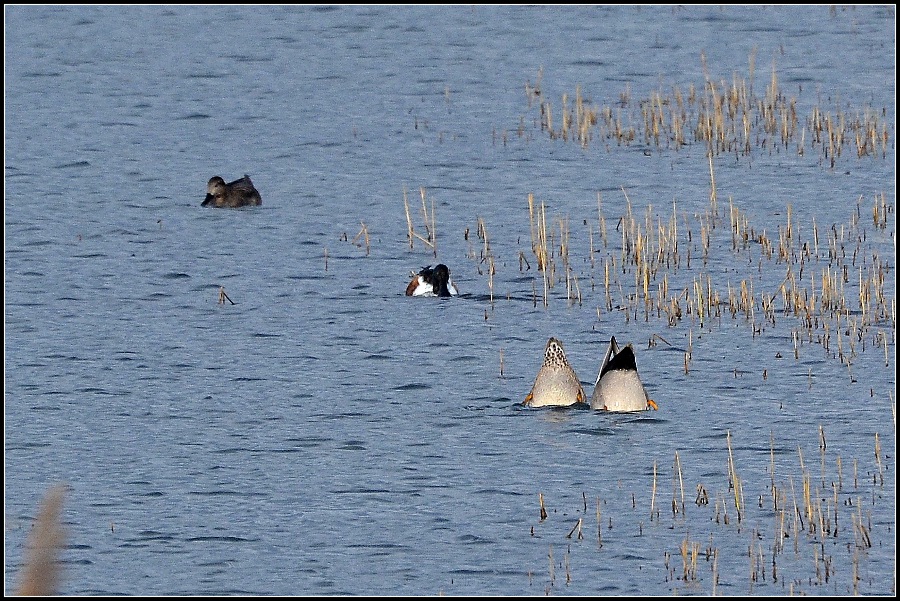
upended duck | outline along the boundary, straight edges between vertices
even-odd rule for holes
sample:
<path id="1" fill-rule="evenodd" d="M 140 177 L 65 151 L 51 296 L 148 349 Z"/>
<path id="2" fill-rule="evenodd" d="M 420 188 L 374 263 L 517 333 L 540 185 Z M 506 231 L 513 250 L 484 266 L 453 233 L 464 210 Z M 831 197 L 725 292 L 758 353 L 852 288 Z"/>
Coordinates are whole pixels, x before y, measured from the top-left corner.
<path id="1" fill-rule="evenodd" d="M 208 181 L 207 194 L 201 206 L 207 206 L 233 208 L 248 206 L 256 206 L 262 204 L 261 196 L 253 184 L 249 176 L 247 174 L 242 178 L 227 184 L 221 176 L 214 176 Z"/>
<path id="2" fill-rule="evenodd" d="M 657 403 L 650 399 L 637 371 L 636 361 L 633 346 L 629 344 L 620 350 L 614 335 L 610 341 L 607 351 L 601 364 L 590 402 L 591 409 L 622 412 L 630 412 L 641 411 L 651 408 L 658 409 Z"/>
<path id="3" fill-rule="evenodd" d="M 545 346 L 544 359 L 531 390 L 524 399 L 523 405 L 532 407 L 555 406 L 569 406 L 586 402 L 586 396 L 579 379 L 567 359 L 561 341 L 551 336 Z"/>
<path id="4" fill-rule="evenodd" d="M 429 266 L 424 268 L 414 275 L 412 279 L 409 283 L 405 292 L 406 296 L 450 297 L 458 295 L 458 290 L 451 280 L 449 268 L 443 264 L 439 264 L 433 267 Z"/>

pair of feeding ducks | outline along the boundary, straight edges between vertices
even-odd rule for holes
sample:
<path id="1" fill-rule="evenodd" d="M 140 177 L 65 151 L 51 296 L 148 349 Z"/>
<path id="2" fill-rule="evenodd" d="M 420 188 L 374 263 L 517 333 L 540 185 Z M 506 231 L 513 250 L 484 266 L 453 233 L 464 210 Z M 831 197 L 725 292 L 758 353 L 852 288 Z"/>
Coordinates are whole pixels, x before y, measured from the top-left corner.
<path id="1" fill-rule="evenodd" d="M 658 408 L 657 404 L 650 399 L 638 373 L 634 351 L 631 344 L 620 349 L 615 337 L 611 339 L 596 379 L 593 392 L 589 401 L 575 372 L 568 362 L 561 342 L 552 336 L 546 345 L 543 362 L 531 390 L 522 404 L 533 407 L 554 406 L 566 406 L 589 403 L 592 409 L 621 412 L 632 412 Z"/>
<path id="2" fill-rule="evenodd" d="M 612 336 L 598 373 L 590 403 L 591 409 L 622 412 L 632 412 L 658 408 L 657 404 L 649 397 L 637 371 L 635 354 L 631 344 L 620 349 L 616 339 Z M 550 406 L 566 406 L 588 402 L 582 386 L 574 370 L 568 362 L 562 344 L 558 339 L 551 337 L 546 345 L 543 362 L 531 390 L 522 404 L 533 407 Z M 456 296 L 459 292 L 451 280 L 448 267 L 442 263 L 434 267 L 425 267 L 418 274 L 414 274 L 406 289 L 405 296 L 421 296 L 444 297 Z"/>
<path id="3" fill-rule="evenodd" d="M 590 401 L 591 409 L 622 412 L 632 412 L 659 408 L 649 396 L 638 374 L 634 351 L 631 344 L 620 349 L 616 339 L 612 336 L 598 374 Z M 574 369 L 568 363 L 562 344 L 558 339 L 551 337 L 545 347 L 544 360 L 531 390 L 524 400 L 524 405 L 533 407 L 548 406 L 565 406 L 589 402 Z M 442 263 L 433 267 L 426 267 L 413 276 L 406 289 L 406 296 L 450 297 L 459 294 L 451 279 L 448 267 Z"/>

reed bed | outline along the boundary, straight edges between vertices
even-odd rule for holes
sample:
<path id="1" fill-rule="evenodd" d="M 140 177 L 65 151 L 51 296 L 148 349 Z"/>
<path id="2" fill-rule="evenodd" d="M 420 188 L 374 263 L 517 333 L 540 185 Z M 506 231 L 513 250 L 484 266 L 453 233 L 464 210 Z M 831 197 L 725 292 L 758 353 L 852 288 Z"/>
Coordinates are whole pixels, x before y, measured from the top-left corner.
<path id="1" fill-rule="evenodd" d="M 803 220 L 789 203 L 775 227 L 760 227 L 737 198 L 719 199 L 711 166 L 709 204 L 701 214 L 682 214 L 674 201 L 660 213 L 651 206 L 637 210 L 627 190 L 622 189 L 622 215 L 611 215 L 598 193 L 596 220 L 583 220 L 583 228 L 571 228 L 571 219 L 530 194 L 523 201 L 530 229 L 510 262 L 488 241 L 488 226 L 480 216 L 475 227 L 481 244 L 468 253 L 487 282 L 491 310 L 499 300 L 495 288 L 518 266 L 517 278 L 535 268 L 532 283 L 534 306 L 549 310 L 555 302 L 596 303 L 597 320 L 609 328 L 609 314 L 686 330 L 685 375 L 691 370 L 695 334 L 729 323 L 745 327 L 754 338 L 772 329 L 787 330 L 794 362 L 802 361 L 813 348 L 846 369 L 852 381 L 857 381 L 852 369 L 862 352 L 883 354 L 885 369 L 893 369 L 896 338 L 895 263 L 884 249 L 894 235 L 896 209 L 885 193 L 850 200 L 845 221 L 825 224 L 813 217 Z M 872 519 L 885 503 L 893 503 L 890 463 L 885 461 L 881 435 L 875 431 L 870 455 L 852 459 L 852 479 L 846 473 L 847 460 L 831 451 L 825 425 L 818 425 L 817 461 L 808 462 L 809 449 L 794 445 L 797 454 L 777 453 L 774 437 L 770 437 L 766 474 L 752 473 L 733 446 L 733 432 L 726 432 L 720 482 L 697 475 L 709 470 L 707 462 L 676 449 L 669 473 L 658 457 L 649 461 L 647 482 L 631 493 L 629 503 L 598 481 L 595 506 L 559 507 L 559 500 L 542 491 L 530 535 L 546 552 L 544 567 L 529 566 L 529 579 L 547 595 L 576 581 L 581 564 L 602 561 L 604 553 L 628 554 L 628 541 L 648 535 L 665 539 L 665 550 L 644 562 L 652 568 L 662 567 L 672 594 L 720 594 L 722 590 L 755 594 L 865 594 L 895 589 L 895 583 L 872 582 L 869 550 L 876 546 L 895 544 L 895 523 Z M 659 498 L 659 481 L 671 477 L 671 500 Z M 724 255 L 732 264 L 745 265 L 745 271 L 714 269 Z M 595 542 L 585 546 L 583 529 L 596 527 Z M 697 490 L 693 506 L 685 501 L 685 490 Z"/>
<path id="2" fill-rule="evenodd" d="M 704 461 L 692 468 L 676 450 L 670 476 L 673 481 L 673 513 L 667 520 L 655 507 L 657 480 L 661 475 L 655 458 L 647 481 L 625 496 L 612 485 L 596 496 L 596 506 L 589 510 L 584 491 L 577 498 L 585 500 L 573 506 L 555 507 L 561 500 L 539 495 L 541 520 L 531 527 L 531 537 L 550 542 L 582 541 L 582 529 L 592 518 L 597 528 L 597 545 L 571 545 L 565 562 L 549 557 L 548 590 L 553 590 L 556 569 L 567 570 L 595 553 L 622 553 L 630 538 L 653 535 L 664 537 L 671 546 L 657 560 L 665 569 L 673 594 L 692 593 L 716 594 L 722 576 L 727 578 L 730 589 L 773 594 L 860 594 L 860 584 L 867 570 L 867 549 L 894 540 L 893 523 L 872 520 L 874 505 L 890 501 L 892 493 L 876 475 L 881 472 L 879 438 L 875 436 L 875 455 L 863 462 L 865 472 L 875 477 L 868 481 L 854 480 L 852 486 L 844 486 L 841 457 L 827 451 L 824 426 L 819 425 L 821 473 L 815 478 L 803 458 L 803 449 L 798 447 L 794 462 L 787 453 L 776 460 L 774 437 L 770 437 L 770 464 L 765 475 L 753 474 L 742 481 L 736 476 L 741 459 L 734 455 L 731 432 L 725 440 L 723 478 L 720 482 L 700 481 L 696 483 L 697 496 L 693 508 L 683 503 L 683 479 L 690 485 L 696 473 L 710 470 Z M 719 555 L 744 548 L 746 572 L 732 561 L 727 574 L 720 574 Z M 739 482 L 753 483 L 755 503 L 745 506 Z M 707 541 L 696 540 L 694 532 L 708 531 L 710 522 L 714 525 Z M 644 511 L 651 513 L 648 527 L 642 517 Z M 570 503 L 577 495 L 566 494 L 563 502 Z"/>
<path id="3" fill-rule="evenodd" d="M 794 358 L 800 360 L 809 344 L 818 345 L 848 368 L 861 351 L 878 348 L 884 355 L 886 367 L 890 365 L 890 347 L 896 343 L 896 304 L 891 279 L 895 266 L 890 256 L 885 256 L 886 238 L 893 237 L 896 209 L 883 192 L 870 199 L 856 198 L 845 222 L 823 227 L 814 217 L 804 225 L 789 202 L 785 205 L 783 222 L 772 231 L 757 225 L 733 196 L 721 207 L 714 192 L 705 211 L 694 215 L 680 214 L 674 201 L 670 213 L 658 214 L 652 204 L 638 213 L 626 188 L 621 190 L 623 211 L 610 228 L 598 194 L 598 221 L 583 220 L 584 230 L 572 231 L 568 214 L 556 215 L 532 193 L 525 200 L 529 224 L 529 248 L 515 248 L 516 261 L 507 261 L 489 244 L 486 221 L 478 217 L 476 229 L 483 245 L 478 253 L 470 245 L 469 258 L 478 263 L 478 273 L 486 276 L 492 309 L 495 304 L 498 269 L 515 265 L 520 273 L 537 267 L 532 291 L 534 304 L 549 308 L 554 298 L 565 299 L 567 305 L 595 302 L 598 320 L 611 311 L 620 313 L 626 321 L 661 322 L 671 328 L 683 325 L 704 329 L 729 321 L 746 324 L 754 337 L 776 324 L 788 326 Z M 720 261 L 730 253 L 735 265 L 746 264 L 745 274 L 709 268 L 713 260 Z M 866 205 L 871 206 L 872 222 L 861 219 Z M 689 371 L 690 355 L 685 354 L 685 372 Z M 588 256 L 578 256 L 583 246 Z M 582 282 L 589 282 L 586 295 Z"/>
<path id="4" fill-rule="evenodd" d="M 755 68 L 755 53 L 749 59 L 749 77 L 740 77 L 736 72 L 730 80 L 715 80 L 706 73 L 704 82 L 651 91 L 644 97 L 635 100 L 628 85 L 619 95 L 617 105 L 595 105 L 585 98 L 581 86 L 576 86 L 574 100 L 568 92 L 563 93 L 557 109 L 541 90 L 542 70 L 538 74 L 538 84 L 526 83 L 525 92 L 529 111 L 537 104 L 540 110 L 535 125 L 552 139 L 577 143 L 585 148 L 600 143 L 605 148 L 640 144 L 649 149 L 676 151 L 691 144 L 703 144 L 710 150 L 710 157 L 733 156 L 739 160 L 751 157 L 754 152 L 780 153 L 793 152 L 802 156 L 810 152 L 817 153 L 821 164 L 833 170 L 842 155 L 885 159 L 892 142 L 893 125 L 887 121 L 887 107 L 850 109 L 837 103 L 832 107 L 824 107 L 816 103 L 803 114 L 797 97 L 788 95 L 778 78 L 777 65 L 773 62 L 767 84 L 761 94 L 755 93 L 752 86 Z M 525 135 L 520 125 L 519 135 Z"/>
<path id="5" fill-rule="evenodd" d="M 716 181 L 716 160 L 725 155 L 748 161 L 756 152 L 819 154 L 819 164 L 832 170 L 840 160 L 883 160 L 892 144 L 886 110 L 813 107 L 806 115 L 782 87 L 774 64 L 758 97 L 749 81 L 741 78 L 655 92 L 636 102 L 627 86 L 616 106 L 593 107 L 580 87 L 562 97 L 558 115 L 542 90 L 543 72 L 525 86 L 529 107 L 539 107 L 539 128 L 554 140 L 608 148 L 640 143 L 652 150 L 677 150 L 691 144 L 704 144 L 708 166 L 708 202 L 699 213 L 685 213 L 674 199 L 658 207 L 635 198 L 623 187 L 613 207 L 598 192 L 596 217 L 575 219 L 534 192 L 521 199 L 529 230 L 514 245 L 489 243 L 485 219 L 477 217 L 478 249 L 470 243 L 468 257 L 486 280 L 491 308 L 504 296 L 494 289 L 530 271 L 533 305 L 548 310 L 556 303 L 596 305 L 597 321 L 609 328 L 610 313 L 626 323 L 640 321 L 685 331 L 684 374 L 691 371 L 695 336 L 725 324 L 744 327 L 754 339 L 771 330 L 788 333 L 790 353 L 798 364 L 813 350 L 838 364 L 855 383 L 854 366 L 863 353 L 883 355 L 885 368 L 892 369 L 896 344 L 895 249 L 896 207 L 889 193 L 833 199 L 847 207 L 844 219 L 831 223 L 799 212 L 787 201 L 776 222 L 757 223 L 745 200 L 723 192 Z M 682 451 L 675 451 L 669 475 L 657 457 L 647 463 L 647 482 L 626 501 L 607 488 L 598 490 L 592 512 L 597 538 L 590 552 L 603 553 L 623 538 L 666 532 L 671 546 L 658 560 L 665 568 L 674 593 L 718 593 L 721 576 L 727 576 L 731 591 L 745 581 L 749 591 L 792 594 L 857 594 L 873 588 L 871 581 L 864 586 L 868 548 L 894 541 L 894 525 L 872 521 L 873 505 L 892 502 L 890 461 L 886 461 L 881 433 L 875 432 L 869 457 L 848 459 L 832 452 L 824 425 L 819 425 L 816 452 L 782 441 L 780 455 L 773 435 L 770 439 L 766 474 L 755 474 L 742 463 L 730 430 L 725 433 L 721 482 L 703 481 L 696 475 L 700 467 Z M 551 543 L 545 593 L 560 585 L 555 573 L 565 570 L 567 583 L 578 572 L 570 569 L 588 549 L 578 544 L 591 519 L 586 500 L 578 507 L 554 507 L 559 500 L 539 494 L 539 521 L 530 527 L 533 538 L 568 545 L 566 555 L 555 557 Z M 736 538 L 746 554 L 746 571 L 722 575 L 721 553 L 733 551 Z M 671 517 L 660 511 L 659 480 L 672 477 Z M 685 489 L 697 491 L 693 508 L 685 500 Z M 713 525 L 709 540 L 697 540 L 695 532 L 708 530 Z M 888 395 L 894 424 L 895 410 L 892 390 Z M 813 388 L 813 372 L 807 367 L 808 387 Z M 750 59 L 751 82 L 756 60 Z"/>

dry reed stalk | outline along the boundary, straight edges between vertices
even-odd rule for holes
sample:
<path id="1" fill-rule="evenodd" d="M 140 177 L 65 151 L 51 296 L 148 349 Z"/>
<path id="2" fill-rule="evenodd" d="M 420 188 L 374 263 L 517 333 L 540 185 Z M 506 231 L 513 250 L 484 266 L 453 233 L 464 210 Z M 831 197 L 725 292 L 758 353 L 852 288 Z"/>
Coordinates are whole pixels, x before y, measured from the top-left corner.
<path id="1" fill-rule="evenodd" d="M 679 454 L 677 450 L 675 452 L 675 471 L 677 471 L 680 490 L 681 506 L 681 511 L 683 515 L 685 511 L 684 489 L 682 467 Z M 675 503 L 674 486 L 674 479 L 673 482 L 673 507 Z"/>
<path id="2" fill-rule="evenodd" d="M 570 275 L 571 271 L 569 267 L 568 252 L 568 234 L 569 230 L 568 225 L 568 220 L 563 218 L 559 218 L 560 240 L 560 245 L 559 256 L 563 263 L 563 267 L 566 277 L 566 286 L 567 300 L 571 305 L 572 295 Z"/>
<path id="3" fill-rule="evenodd" d="M 729 459 L 728 460 L 728 470 L 734 491 L 735 505 L 739 524 L 742 520 L 743 504 L 742 485 L 735 468 L 731 443 L 731 435 L 729 429 L 726 436 Z"/>
<path id="4" fill-rule="evenodd" d="M 550 284 L 548 271 L 549 269 L 547 251 L 546 213 L 544 204 L 542 200 L 541 204 L 540 241 L 540 249 L 541 253 L 539 258 L 542 268 L 544 292 L 543 302 L 545 309 L 549 304 L 549 290 Z"/>
<path id="5" fill-rule="evenodd" d="M 881 487 L 884 487 L 883 468 L 881 457 L 881 445 L 879 435 L 876 431 L 875 436 L 875 455 L 876 465 L 878 469 L 878 475 Z"/>
<path id="6" fill-rule="evenodd" d="M 785 519 L 785 509 L 780 509 L 776 511 L 775 520 L 776 531 L 774 536 L 773 555 L 773 566 L 774 568 L 775 561 L 774 556 L 783 551 L 783 543 L 785 535 L 785 527 L 784 523 Z"/>
<path id="7" fill-rule="evenodd" d="M 841 491 L 843 487 L 842 484 L 842 460 L 839 455 L 836 459 L 836 463 L 838 479 L 838 490 Z"/>
<path id="8" fill-rule="evenodd" d="M 406 187 L 404 185 L 403 192 L 403 197 L 404 205 L 408 228 L 408 238 L 410 249 L 414 249 L 414 242 L 415 236 L 413 224 L 411 219 L 408 201 L 408 195 Z"/>
<path id="9" fill-rule="evenodd" d="M 430 242 L 432 236 L 432 232 L 430 229 L 430 222 L 426 200 L 426 190 L 424 187 L 420 187 L 420 195 L 422 203 L 422 211 L 423 221 L 427 236 Z"/>
<path id="10" fill-rule="evenodd" d="M 593 232 L 592 225 L 588 222 L 589 246 L 589 259 L 592 271 L 595 267 L 595 254 L 593 238 Z"/>
<path id="11" fill-rule="evenodd" d="M 814 511 L 813 510 L 811 479 L 808 472 L 804 472 L 801 476 L 803 485 L 803 496 L 804 514 L 806 518 L 809 530 L 809 532 L 813 533 L 815 528 Z"/>
<path id="12" fill-rule="evenodd" d="M 572 279 L 574 283 L 575 288 L 575 292 L 577 300 L 579 307 L 582 303 L 582 295 L 580 289 L 580 287 L 577 276 L 572 272 Z"/>
<path id="13" fill-rule="evenodd" d="M 536 234 L 534 210 L 534 193 L 529 193 L 527 198 L 529 215 L 530 231 L 532 252 L 538 257 L 538 253 L 536 250 L 537 245 L 535 240 Z M 540 263 L 538 266 L 540 270 Z"/>
<path id="14" fill-rule="evenodd" d="M 770 429 L 770 483 L 773 499 L 773 509 L 777 510 L 777 500 L 775 476 L 774 440 L 774 434 Z"/>
<path id="15" fill-rule="evenodd" d="M 556 137 L 556 135 L 553 129 L 552 112 L 552 105 L 548 102 L 544 102 L 541 106 L 544 119 L 543 123 L 552 140 Z"/>
<path id="16" fill-rule="evenodd" d="M 825 435 L 824 428 L 820 423 L 819 428 L 819 436 L 820 442 L 819 446 L 820 450 L 820 465 L 821 485 L 824 489 L 825 485 L 825 451 L 827 447 Z"/>
<path id="17" fill-rule="evenodd" d="M 602 537 L 601 514 L 601 510 L 600 508 L 601 504 L 600 499 L 601 498 L 597 497 L 596 502 L 596 509 L 597 531 L 597 536 L 598 546 L 602 548 Z"/>
<path id="18" fill-rule="evenodd" d="M 27 542 L 25 560 L 20 574 L 17 595 L 28 596 L 44 596 L 57 595 L 61 573 L 58 556 L 65 543 L 66 533 L 62 525 L 62 508 L 66 487 L 61 484 L 50 489 L 44 496 Z"/>
<path id="19" fill-rule="evenodd" d="M 598 231 L 601 237 L 604 247 L 607 247 L 608 244 L 605 217 L 602 211 L 602 201 L 601 194 L 599 191 L 597 194 L 598 212 Z"/>
<path id="20" fill-rule="evenodd" d="M 540 520 L 542 521 L 546 519 L 547 517 L 547 513 L 544 504 L 543 496 L 542 491 L 539 495 L 540 515 Z"/>
<path id="21" fill-rule="evenodd" d="M 548 553 L 549 575 L 551 586 L 555 581 L 555 569 L 553 555 L 553 546 L 554 545 L 550 544 Z"/>
<path id="22" fill-rule="evenodd" d="M 793 480 L 793 476 L 789 476 L 789 480 L 793 504 L 792 524 L 793 528 L 793 532 L 794 550 L 795 554 L 799 553 L 799 531 L 805 529 L 803 525 L 802 516 L 798 507 L 796 497 Z"/>
<path id="23" fill-rule="evenodd" d="M 426 190 L 424 187 L 420 187 L 420 194 L 422 202 L 423 219 L 428 237 L 428 241 L 426 242 L 431 248 L 436 259 L 437 256 L 436 237 L 436 220 L 435 215 L 434 200 L 431 198 L 431 206 L 430 219 L 426 203 Z"/>

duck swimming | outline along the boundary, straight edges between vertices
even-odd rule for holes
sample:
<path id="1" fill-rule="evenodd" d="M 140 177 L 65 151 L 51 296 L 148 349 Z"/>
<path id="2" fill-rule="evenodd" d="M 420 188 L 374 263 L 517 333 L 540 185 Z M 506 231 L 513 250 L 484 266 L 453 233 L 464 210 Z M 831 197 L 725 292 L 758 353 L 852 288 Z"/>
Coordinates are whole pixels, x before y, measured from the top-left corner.
<path id="1" fill-rule="evenodd" d="M 433 267 L 430 266 L 426 267 L 414 275 L 407 287 L 405 294 L 410 296 L 450 297 L 458 295 L 458 291 L 450 278 L 450 272 L 448 267 L 443 264 L 439 264 Z"/>
<path id="2" fill-rule="evenodd" d="M 586 402 L 585 392 L 574 370 L 568 362 L 561 341 L 551 336 L 545 348 L 543 363 L 539 370 L 531 390 L 523 401 L 523 405 L 532 407 L 555 406 L 568 406 Z"/>
<path id="3" fill-rule="evenodd" d="M 651 408 L 658 409 L 657 404 L 649 398 L 638 373 L 634 351 L 631 343 L 620 350 L 615 337 L 612 337 L 599 371 L 590 403 L 592 409 L 622 412 L 642 411 Z"/>
<path id="4" fill-rule="evenodd" d="M 226 184 L 223 178 L 219 176 L 212 177 L 208 183 L 206 197 L 201 206 L 225 207 L 232 208 L 247 206 L 256 206 L 262 204 L 261 196 L 254 186 L 249 176 L 245 174 L 243 178 Z"/>

